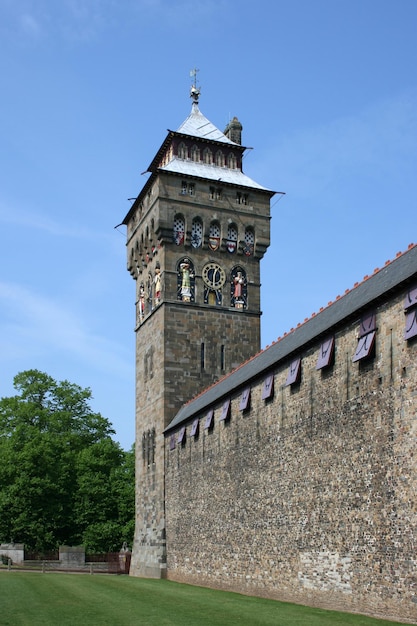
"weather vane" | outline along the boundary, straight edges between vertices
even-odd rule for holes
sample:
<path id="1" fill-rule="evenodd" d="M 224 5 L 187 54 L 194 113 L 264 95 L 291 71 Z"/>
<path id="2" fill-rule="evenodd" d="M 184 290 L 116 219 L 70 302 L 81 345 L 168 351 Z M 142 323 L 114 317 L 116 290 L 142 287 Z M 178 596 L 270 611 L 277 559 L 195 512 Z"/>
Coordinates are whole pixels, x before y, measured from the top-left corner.
<path id="1" fill-rule="evenodd" d="M 195 104 L 198 104 L 198 100 L 200 95 L 200 90 L 197 86 L 197 72 L 199 72 L 199 69 L 195 68 L 190 71 L 190 75 L 193 79 L 193 83 L 190 90 L 190 96 Z"/>

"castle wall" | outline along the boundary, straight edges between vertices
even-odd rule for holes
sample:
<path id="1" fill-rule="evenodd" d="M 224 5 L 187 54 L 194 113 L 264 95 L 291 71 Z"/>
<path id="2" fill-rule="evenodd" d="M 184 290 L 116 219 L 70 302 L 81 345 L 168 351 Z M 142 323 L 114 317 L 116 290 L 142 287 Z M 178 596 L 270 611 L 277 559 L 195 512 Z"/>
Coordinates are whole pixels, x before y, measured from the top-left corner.
<path id="1" fill-rule="evenodd" d="M 285 386 L 291 358 L 274 366 L 274 397 L 262 400 L 263 378 L 251 381 L 250 409 L 243 411 L 239 408 L 243 387 L 231 397 L 230 419 L 219 421 L 224 397 L 214 407 L 214 428 L 204 429 L 205 415 L 199 415 L 199 436 L 191 436 L 191 420 L 186 426 L 186 438 L 172 449 L 170 432 L 165 440 L 166 525 L 168 550 L 167 573 L 174 580 L 335 609 L 365 613 L 412 622 L 417 622 L 417 579 L 415 542 L 417 535 L 417 456 L 416 369 L 417 343 L 404 341 L 404 292 L 375 309 L 377 329 L 374 358 L 351 362 L 358 344 L 359 317 L 335 331 L 335 364 L 316 371 L 321 339 L 293 356 L 302 356 L 301 382 Z"/>

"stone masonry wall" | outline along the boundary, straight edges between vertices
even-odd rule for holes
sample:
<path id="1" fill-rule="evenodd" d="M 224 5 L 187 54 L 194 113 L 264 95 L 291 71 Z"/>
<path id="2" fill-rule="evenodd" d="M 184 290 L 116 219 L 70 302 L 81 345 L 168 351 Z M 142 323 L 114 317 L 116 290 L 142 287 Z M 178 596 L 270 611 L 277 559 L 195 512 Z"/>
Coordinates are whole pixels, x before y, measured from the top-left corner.
<path id="1" fill-rule="evenodd" d="M 276 365 L 273 399 L 261 400 L 263 380 L 251 381 L 251 401 L 249 411 L 239 411 L 241 390 L 231 398 L 230 419 L 218 422 L 223 399 L 214 408 L 214 429 L 204 430 L 204 415 L 200 415 L 199 436 L 190 436 L 190 422 L 184 442 L 170 450 L 170 437 L 165 438 L 166 478 L 167 572 L 170 579 L 295 602 L 417 622 L 417 557 L 415 549 L 417 534 L 417 455 L 416 370 L 417 342 L 404 342 L 404 293 L 377 308 L 376 355 L 370 360 L 351 363 L 357 345 L 359 318 L 335 333 L 335 365 L 322 370 L 315 370 L 321 341 L 295 356 L 302 356 L 301 383 L 285 387 L 290 360 Z"/>
<path id="2" fill-rule="evenodd" d="M 136 453 L 135 457 L 136 463 L 135 493 L 136 499 L 136 522 L 131 564 L 131 572 L 135 575 L 160 578 L 165 576 L 165 526 L 164 503 L 164 396 L 162 392 L 164 383 L 164 371 L 160 366 L 161 354 L 161 339 L 163 335 L 164 321 L 163 308 L 159 307 L 152 314 L 150 323 L 143 324 L 136 336 L 136 434 L 135 439 Z"/>

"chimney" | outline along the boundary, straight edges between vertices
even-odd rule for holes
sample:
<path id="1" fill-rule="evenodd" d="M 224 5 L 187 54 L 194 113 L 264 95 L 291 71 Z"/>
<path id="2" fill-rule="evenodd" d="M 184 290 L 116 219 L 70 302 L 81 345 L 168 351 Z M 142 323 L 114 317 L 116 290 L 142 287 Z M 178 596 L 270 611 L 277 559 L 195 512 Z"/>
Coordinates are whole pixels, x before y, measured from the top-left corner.
<path id="1" fill-rule="evenodd" d="M 242 125 L 239 121 L 236 115 L 228 124 L 224 132 L 225 136 L 235 143 L 241 145 Z"/>

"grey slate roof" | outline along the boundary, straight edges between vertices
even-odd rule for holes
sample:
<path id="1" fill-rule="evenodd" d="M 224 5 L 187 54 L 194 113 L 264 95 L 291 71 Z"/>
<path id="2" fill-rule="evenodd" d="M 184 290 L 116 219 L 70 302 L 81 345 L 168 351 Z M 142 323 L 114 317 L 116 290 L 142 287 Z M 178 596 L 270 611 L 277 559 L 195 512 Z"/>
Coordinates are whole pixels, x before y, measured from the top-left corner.
<path id="1" fill-rule="evenodd" d="M 174 157 L 167 165 L 159 168 L 160 170 L 179 174 L 192 176 L 220 182 L 233 184 L 267 191 L 273 193 L 273 192 L 257 183 L 247 176 L 239 169 L 230 169 L 226 167 L 222 167 L 178 158 Z"/>
<path id="2" fill-rule="evenodd" d="M 412 245 L 409 249 L 340 298 L 285 336 L 221 379 L 182 407 L 166 429 L 168 431 L 204 412 L 211 406 L 250 382 L 283 361 L 299 355 L 302 349 L 322 337 L 332 334 L 336 328 L 349 320 L 359 316 L 363 310 L 387 298 L 390 292 L 398 290 L 403 285 L 417 279 L 417 245 Z"/>
<path id="3" fill-rule="evenodd" d="M 176 132 L 205 139 L 213 140 L 229 144 L 234 146 L 239 145 L 232 141 L 203 115 L 200 111 L 197 104 L 193 102 L 191 113 L 180 126 Z"/>

